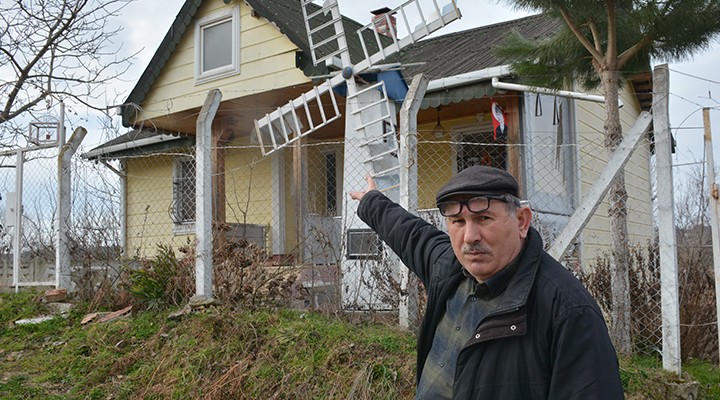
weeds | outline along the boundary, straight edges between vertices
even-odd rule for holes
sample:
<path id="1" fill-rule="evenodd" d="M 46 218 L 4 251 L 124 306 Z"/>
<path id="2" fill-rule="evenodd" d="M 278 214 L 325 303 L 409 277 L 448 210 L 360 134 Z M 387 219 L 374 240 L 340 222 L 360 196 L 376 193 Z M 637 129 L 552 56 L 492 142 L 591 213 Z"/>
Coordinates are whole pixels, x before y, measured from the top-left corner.
<path id="1" fill-rule="evenodd" d="M 685 243 L 678 255 L 678 260 L 680 283 L 680 313 L 682 354 L 684 358 L 696 358 L 718 362 L 717 329 L 715 322 L 715 295 L 712 275 L 711 258 L 704 258 L 692 252 L 692 247 Z M 656 243 L 648 243 L 645 247 L 635 246 L 630 249 L 630 265 L 629 269 L 631 313 L 631 335 L 633 339 L 634 350 L 637 354 L 656 356 L 662 352 L 662 316 L 658 249 Z M 580 272 L 579 277 L 606 313 L 613 308 L 610 287 L 610 273 L 607 255 L 597 256 L 595 263 L 587 272 Z"/>
<path id="2" fill-rule="evenodd" d="M 195 283 L 194 278 L 194 262 L 190 263 L 189 256 L 178 259 L 174 250 L 170 246 L 159 244 L 156 256 L 152 259 L 140 259 L 140 269 L 130 269 L 128 275 L 128 291 L 141 303 L 149 309 L 162 309 L 172 306 L 179 306 L 188 301 L 194 292 Z"/>
<path id="3" fill-rule="evenodd" d="M 293 299 L 304 295 L 304 290 L 298 283 L 298 274 L 296 268 L 283 266 L 274 266 L 267 262 L 267 256 L 257 245 L 243 240 L 226 242 L 222 247 L 213 251 L 213 290 L 215 298 L 228 305 L 254 308 L 263 307 L 288 307 Z M 130 293 L 144 308 L 160 310 L 183 305 L 189 301 L 195 290 L 195 258 L 194 247 L 189 243 L 179 249 L 180 256 L 169 246 L 159 245 L 155 258 L 137 260 L 139 268 L 127 270 L 125 285 Z"/>
<path id="4" fill-rule="evenodd" d="M 0 294 L 0 320 L 4 328 L 0 337 L 0 398 L 15 399 L 163 399 L 168 398 L 235 399 L 410 399 L 414 397 L 415 340 L 413 335 L 388 325 L 366 322 L 351 323 L 344 319 L 321 314 L 287 310 L 240 310 L 223 306 L 187 316 L 179 321 L 167 319 L 170 310 L 141 312 L 131 317 L 102 324 L 80 325 L 80 315 L 76 314 L 39 325 L 28 337 L 29 328 L 13 325 L 17 310 L 31 317 L 45 311 L 33 294 Z M 657 357 L 637 357 L 621 361 L 623 381 L 628 399 L 655 398 L 663 391 L 663 382 L 673 378 L 661 370 Z M 691 362 L 687 368 L 694 378 L 700 380 L 703 398 L 720 399 L 719 375 L 717 369 L 705 363 Z"/>

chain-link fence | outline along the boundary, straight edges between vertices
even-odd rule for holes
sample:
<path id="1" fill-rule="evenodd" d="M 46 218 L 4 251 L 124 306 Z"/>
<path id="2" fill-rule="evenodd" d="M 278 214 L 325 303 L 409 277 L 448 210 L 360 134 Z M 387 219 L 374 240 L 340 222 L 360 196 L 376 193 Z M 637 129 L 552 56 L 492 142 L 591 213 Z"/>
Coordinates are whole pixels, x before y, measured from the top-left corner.
<path id="1" fill-rule="evenodd" d="M 14 283 L 13 272 L 14 245 L 19 244 L 21 250 L 19 259 L 21 268 L 16 272 L 20 273 L 16 278 L 19 284 L 41 283 L 54 284 L 55 249 L 54 240 L 56 231 L 54 221 L 57 202 L 57 148 L 46 149 L 29 150 L 4 155 L 0 160 L 0 207 L 2 207 L 2 226 L 0 242 L 2 276 L 3 282 Z M 16 232 L 20 232 L 19 243 L 14 243 Z M 20 213 L 17 209 L 17 204 L 21 204 Z"/>
<path id="2" fill-rule="evenodd" d="M 6 154 L 0 160 L 0 208 L 2 212 L 0 248 L 0 281 L 3 286 L 55 286 L 58 186 L 58 148 L 28 148 L 22 152 L 22 157 L 17 153 Z M 75 160 L 72 164 L 72 205 L 69 238 L 69 249 L 73 270 L 73 279 L 78 291 L 92 292 L 109 276 L 117 276 L 120 268 L 120 201 L 118 179 L 103 165 Z M 14 252 L 19 249 L 17 276 L 13 278 Z M 16 207 L 16 197 L 20 197 L 21 208 Z M 19 242 L 15 242 L 16 232 L 20 232 Z"/>
<path id="3" fill-rule="evenodd" d="M 343 237 L 343 226 L 354 216 L 354 202 L 348 199 L 347 191 L 364 188 L 364 183 L 345 183 L 349 168 L 364 168 L 360 154 L 348 154 L 342 140 L 305 140 L 264 158 L 255 144 L 234 140 L 213 149 L 213 201 L 214 239 L 223 242 L 244 241 L 258 247 L 269 267 L 293 269 L 305 293 L 300 306 L 337 309 L 343 306 L 340 298 L 349 292 L 340 275 L 343 258 L 368 259 L 356 284 L 371 287 L 373 299 L 385 309 L 397 307 L 401 285 L 392 258 L 370 238 L 355 242 Z M 177 248 L 194 245 L 196 195 L 194 148 L 167 148 L 163 150 L 130 152 L 101 163 L 75 159 L 73 169 L 73 221 L 72 225 L 74 281 L 85 290 L 93 290 L 133 259 L 152 258 L 161 244 Z M 522 146 L 498 143 L 484 127 L 460 127 L 450 132 L 420 131 L 416 157 L 410 161 L 417 167 L 417 214 L 444 230 L 444 222 L 434 207 L 435 192 L 452 174 L 470 165 L 483 164 L 506 168 L 521 181 L 521 194 L 535 212 L 533 224 L 549 247 L 607 163 L 608 153 L 598 132 L 580 133 L 575 139 L 559 128 L 529 135 Z M 634 352 L 658 355 L 662 347 L 660 281 L 656 241 L 651 143 L 646 139 L 639 145 L 625 168 L 625 196 L 621 204 L 602 203 L 561 260 L 583 281 L 601 305 L 611 326 L 617 313 L 630 312 L 629 327 Z M 717 355 L 711 261 L 706 220 L 700 221 L 678 217 L 678 256 L 680 268 L 681 315 L 684 356 L 711 358 Z M 54 271 L 54 212 L 56 205 L 57 149 L 27 154 L 23 193 L 23 265 L 42 263 L 49 278 Z M 612 215 L 627 215 L 627 303 L 613 291 L 613 261 L 619 250 L 612 245 Z M 3 168 L 0 177 L 3 203 L 15 186 L 14 168 Z M 11 260 L 11 230 L 3 225 L 2 260 Z M 680 215 L 706 203 L 678 205 Z M 4 157 L 3 166 L 15 166 L 14 155 Z M 11 285 L 6 261 L 2 285 Z M 693 193 L 692 188 L 678 188 L 678 192 Z M 23 281 L 46 278 L 24 276 Z M 43 268 L 25 268 L 36 272 Z"/>
<path id="4" fill-rule="evenodd" d="M 354 202 L 347 200 L 347 191 L 364 187 L 344 187 L 345 167 L 363 168 L 362 154 L 346 154 L 343 141 L 307 141 L 263 158 L 256 146 L 231 143 L 217 149 L 213 176 L 215 220 L 226 224 L 226 240 L 244 239 L 254 242 L 276 261 L 288 265 L 313 265 L 312 271 L 305 269 L 300 280 L 336 308 L 342 303 L 331 294 L 355 293 L 356 298 L 344 303 L 385 309 L 397 307 L 400 283 L 392 260 L 370 240 L 357 248 L 349 248 L 354 242 L 342 239 L 343 225 L 350 226 L 354 215 Z M 434 205 L 435 192 L 455 172 L 470 165 L 485 164 L 506 168 L 521 179 L 524 199 L 528 200 L 535 213 L 534 225 L 543 236 L 548 248 L 566 223 L 583 193 L 587 192 L 607 162 L 608 156 L 601 137 L 588 134 L 575 143 L 568 137 L 558 137 L 558 132 L 537 133 L 527 145 L 510 145 L 494 142 L 485 130 L 466 128 L 453 133 L 421 132 L 417 158 L 418 177 L 417 214 L 444 230 L 444 220 L 438 215 Z M 195 166 L 192 151 L 174 151 L 124 158 L 120 162 L 126 174 L 126 250 L 128 256 L 151 257 L 158 243 L 167 243 L 177 247 L 190 243 L 195 226 Z M 656 254 L 651 180 L 651 147 L 646 141 L 636 151 L 626 168 L 627 203 L 622 205 L 627 211 L 628 240 L 630 254 L 628 274 L 632 290 L 630 297 L 631 331 L 636 349 L 652 353 L 662 347 L 658 269 Z M 565 264 L 585 282 L 603 307 L 610 323 L 614 307 L 609 267 L 613 254 L 608 202 L 601 205 L 564 258 Z M 369 290 L 359 295 L 338 282 L 343 258 L 351 253 L 366 256 L 364 261 L 352 264 L 363 271 L 354 276 L 358 286 L 367 286 Z M 314 297 L 308 304 L 319 305 L 320 299 Z"/>

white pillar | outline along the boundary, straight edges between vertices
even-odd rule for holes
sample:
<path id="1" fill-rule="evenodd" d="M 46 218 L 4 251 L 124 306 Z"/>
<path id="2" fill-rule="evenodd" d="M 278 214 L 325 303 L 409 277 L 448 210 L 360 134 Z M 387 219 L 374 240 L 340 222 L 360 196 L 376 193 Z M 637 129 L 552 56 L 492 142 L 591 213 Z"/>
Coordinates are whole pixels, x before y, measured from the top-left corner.
<path id="1" fill-rule="evenodd" d="M 68 235 L 71 225 L 71 209 L 72 205 L 71 192 L 72 182 L 71 178 L 72 158 L 87 133 L 86 128 L 78 127 L 73 133 L 67 144 L 62 146 L 58 158 L 58 192 L 56 220 L 57 224 L 55 276 L 55 287 L 65 289 L 70 293 L 74 290 L 71 277 L 71 262 Z M 64 135 L 63 135 L 58 139 L 64 141 Z"/>
<path id="2" fill-rule="evenodd" d="M 212 123 L 220 103 L 222 95 L 218 88 L 209 91 L 196 122 L 196 190 L 196 262 L 195 266 L 196 276 L 196 297 L 212 298 L 213 294 L 212 289 L 213 274 L 212 255 L 213 246 L 212 239 L 212 172 L 211 168 L 212 150 Z"/>
<path id="3" fill-rule="evenodd" d="M 674 212 L 674 195 L 671 153 L 672 149 L 668 107 L 669 95 L 669 75 L 667 63 L 655 67 L 653 81 L 654 85 L 653 102 L 652 108 L 656 156 L 658 223 L 660 274 L 662 315 L 662 343 L 663 367 L 667 370 L 679 374 L 681 370 L 681 362 L 680 333 L 676 231 Z"/>
<path id="4" fill-rule="evenodd" d="M 21 251 L 22 221 L 22 207 L 23 179 L 24 155 L 24 151 L 20 148 L 16 154 L 16 181 L 14 210 L 15 214 L 13 236 L 13 283 L 16 294 L 19 290 Z"/>
<path id="5" fill-rule="evenodd" d="M 400 140 L 399 144 L 400 172 L 399 204 L 409 211 L 415 213 L 418 206 L 417 131 L 417 115 L 429 82 L 428 78 L 420 74 L 413 78 L 404 102 L 400 111 Z M 402 263 L 398 262 L 398 273 L 402 292 L 407 294 L 400 297 L 399 310 L 399 325 L 404 328 L 409 328 L 412 321 L 416 320 L 417 314 L 417 293 L 413 290 L 409 290 L 409 270 Z"/>
<path id="6" fill-rule="evenodd" d="M 705 156 L 707 165 L 706 170 L 708 171 L 707 175 L 711 216 L 711 224 L 712 242 L 714 273 L 715 277 L 716 305 L 718 333 L 718 343 L 720 343 L 720 223 L 718 219 L 720 215 L 720 195 L 715 176 L 715 167 L 713 153 L 712 138 L 709 109 L 704 107 L 703 112 L 704 132 Z"/>

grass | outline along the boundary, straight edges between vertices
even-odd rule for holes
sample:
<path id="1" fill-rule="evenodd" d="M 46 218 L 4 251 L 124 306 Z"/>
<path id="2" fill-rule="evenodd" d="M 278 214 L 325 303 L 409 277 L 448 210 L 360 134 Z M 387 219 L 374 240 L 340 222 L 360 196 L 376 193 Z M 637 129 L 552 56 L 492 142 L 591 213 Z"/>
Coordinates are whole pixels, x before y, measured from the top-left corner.
<path id="1" fill-rule="evenodd" d="M 79 323 L 86 311 L 81 304 L 64 318 L 56 318 L 39 324 L 20 326 L 13 324 L 16 319 L 33 317 L 48 312 L 35 293 L 0 294 L 0 399 L 176 399 L 197 398 L 216 399 L 231 398 L 244 399 L 267 398 L 290 399 L 412 399 L 414 395 L 415 340 L 412 334 L 397 329 L 389 325 L 306 312 L 282 310 L 239 311 L 222 308 L 215 308 L 174 320 L 168 320 L 169 311 L 147 311 L 106 323 L 83 326 Z M 663 383 L 676 377 L 663 371 L 658 360 L 650 357 L 622 360 L 622 377 L 629 399 L 661 399 L 664 394 Z M 701 398 L 720 399 L 720 372 L 707 363 L 693 361 L 685 364 L 688 376 L 701 382 Z"/>

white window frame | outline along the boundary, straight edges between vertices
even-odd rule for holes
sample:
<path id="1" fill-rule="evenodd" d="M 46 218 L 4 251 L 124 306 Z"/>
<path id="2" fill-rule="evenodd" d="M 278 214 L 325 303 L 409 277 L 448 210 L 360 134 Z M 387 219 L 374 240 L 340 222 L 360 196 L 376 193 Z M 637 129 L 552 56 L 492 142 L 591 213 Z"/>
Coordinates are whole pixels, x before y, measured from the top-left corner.
<path id="1" fill-rule="evenodd" d="M 196 85 L 238 74 L 240 73 L 240 5 L 219 11 L 204 17 L 196 21 L 194 35 L 195 65 L 195 83 Z M 231 64 L 205 71 L 203 67 L 203 34 L 205 29 L 226 22 L 231 20 L 232 26 L 232 36 L 231 40 L 232 60 Z"/>

